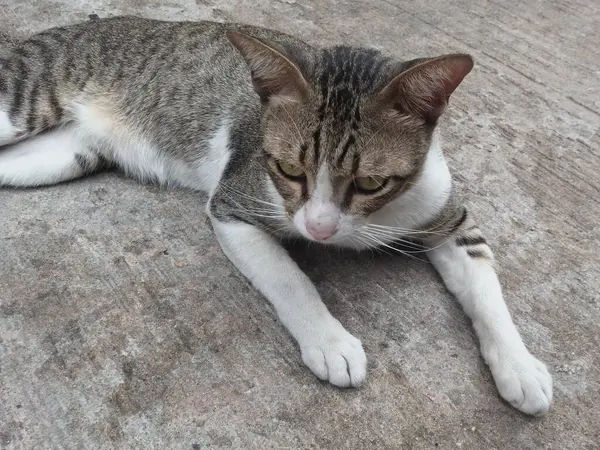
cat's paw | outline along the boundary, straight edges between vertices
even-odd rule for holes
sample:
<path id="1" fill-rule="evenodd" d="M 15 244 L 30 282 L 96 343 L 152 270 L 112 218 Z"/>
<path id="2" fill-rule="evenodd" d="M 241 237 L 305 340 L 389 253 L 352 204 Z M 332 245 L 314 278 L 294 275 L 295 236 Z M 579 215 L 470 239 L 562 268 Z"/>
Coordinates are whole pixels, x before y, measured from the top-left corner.
<path id="1" fill-rule="evenodd" d="M 365 380 L 366 376 L 367 359 L 360 340 L 349 334 L 337 320 L 335 325 L 324 328 L 300 342 L 299 341 L 303 361 L 317 377 L 323 380 L 327 380 L 334 385 L 340 387 L 357 387 Z"/>
<path id="2" fill-rule="evenodd" d="M 535 416 L 542 416 L 548 412 L 552 401 L 552 378 L 544 364 L 532 356 L 525 348 L 505 354 L 498 358 L 496 362 L 490 366 L 497 388 L 501 396 L 515 408 L 527 414 Z"/>

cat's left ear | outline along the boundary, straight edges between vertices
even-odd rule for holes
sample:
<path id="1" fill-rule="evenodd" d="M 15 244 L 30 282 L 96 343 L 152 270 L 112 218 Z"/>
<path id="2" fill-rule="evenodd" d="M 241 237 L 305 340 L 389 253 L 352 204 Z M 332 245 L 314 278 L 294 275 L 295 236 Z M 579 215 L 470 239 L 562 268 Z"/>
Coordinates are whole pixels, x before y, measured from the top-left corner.
<path id="1" fill-rule="evenodd" d="M 417 60 L 407 63 L 408 67 L 390 81 L 377 95 L 376 101 L 381 106 L 389 106 L 399 113 L 419 116 L 429 123 L 434 124 L 444 111 L 450 96 L 474 66 L 473 59 L 467 54 L 452 54 L 430 59 Z"/>
<path id="2" fill-rule="evenodd" d="M 296 101 L 300 101 L 308 94 L 309 86 L 300 69 L 283 47 L 277 44 L 265 41 L 234 31 L 228 31 L 226 36 L 243 56 L 250 69 L 254 88 L 264 104 L 275 97 Z"/>

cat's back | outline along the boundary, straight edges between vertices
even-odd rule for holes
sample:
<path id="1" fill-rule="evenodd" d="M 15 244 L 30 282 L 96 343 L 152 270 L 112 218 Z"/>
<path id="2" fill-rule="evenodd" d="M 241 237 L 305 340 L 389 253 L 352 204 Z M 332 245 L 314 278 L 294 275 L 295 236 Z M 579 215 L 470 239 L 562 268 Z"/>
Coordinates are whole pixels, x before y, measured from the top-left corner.
<path id="1" fill-rule="evenodd" d="M 157 121 L 173 122 L 178 118 L 184 119 L 191 114 L 195 120 L 201 115 L 208 128 L 220 111 L 242 106 L 252 108 L 258 101 L 252 87 L 249 69 L 241 55 L 227 39 L 227 30 L 236 30 L 255 37 L 276 41 L 310 54 L 313 49 L 300 40 L 277 31 L 241 24 L 206 21 L 192 22 L 163 21 L 132 16 L 90 20 L 83 23 L 50 29 L 26 39 L 10 50 L 15 57 L 13 69 L 18 70 L 19 61 L 27 60 L 27 80 L 36 79 L 43 83 L 56 85 L 62 96 L 71 98 L 88 93 L 114 95 L 122 100 L 122 106 L 132 115 L 153 117 Z M 178 128 L 186 125 L 179 123 Z"/>
<path id="2" fill-rule="evenodd" d="M 310 47 L 300 40 L 277 31 L 236 23 L 223 23 L 210 21 L 182 22 L 156 20 L 132 16 L 121 16 L 113 18 L 95 19 L 82 23 L 52 28 L 34 35 L 9 49 L 3 49 L 21 54 L 43 52 L 48 56 L 47 62 L 53 61 L 55 66 L 66 63 L 64 69 L 73 71 L 86 65 L 88 69 L 101 67 L 106 68 L 120 67 L 121 77 L 138 76 L 146 70 L 167 69 L 171 72 L 179 70 L 189 70 L 201 68 L 227 73 L 230 78 L 237 73 L 247 74 L 247 70 L 240 55 L 232 46 L 226 36 L 227 30 L 237 30 L 258 38 L 269 39 L 309 51 Z"/>

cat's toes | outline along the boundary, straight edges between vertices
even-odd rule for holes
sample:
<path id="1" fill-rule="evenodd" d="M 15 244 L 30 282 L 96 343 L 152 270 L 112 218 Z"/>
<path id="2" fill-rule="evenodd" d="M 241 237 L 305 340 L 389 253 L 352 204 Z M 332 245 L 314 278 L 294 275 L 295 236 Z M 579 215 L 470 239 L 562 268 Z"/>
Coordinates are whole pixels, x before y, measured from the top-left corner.
<path id="1" fill-rule="evenodd" d="M 501 396 L 517 409 L 527 414 L 535 416 L 542 416 L 548 412 L 552 401 L 552 379 L 545 365 L 526 351 L 522 351 L 517 355 L 512 354 L 500 361 L 492 369 L 492 373 Z"/>
<path id="2" fill-rule="evenodd" d="M 327 380 L 334 385 L 341 387 L 357 387 L 365 380 L 367 361 L 361 342 L 356 338 L 344 330 L 335 332 L 329 332 L 320 338 L 301 346 L 302 357 L 303 361 L 317 377 L 323 380 Z"/>

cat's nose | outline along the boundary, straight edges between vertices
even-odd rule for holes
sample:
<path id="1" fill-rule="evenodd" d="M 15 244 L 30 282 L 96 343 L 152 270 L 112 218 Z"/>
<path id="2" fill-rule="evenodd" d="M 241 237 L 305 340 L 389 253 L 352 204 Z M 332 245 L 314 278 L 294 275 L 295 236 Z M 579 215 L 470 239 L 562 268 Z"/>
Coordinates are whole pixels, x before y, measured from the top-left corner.
<path id="1" fill-rule="evenodd" d="M 307 221 L 305 224 L 307 232 L 316 240 L 324 240 L 329 238 L 335 234 L 338 228 L 338 224 L 334 222 L 329 221 L 325 222 L 311 221 Z"/>

